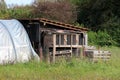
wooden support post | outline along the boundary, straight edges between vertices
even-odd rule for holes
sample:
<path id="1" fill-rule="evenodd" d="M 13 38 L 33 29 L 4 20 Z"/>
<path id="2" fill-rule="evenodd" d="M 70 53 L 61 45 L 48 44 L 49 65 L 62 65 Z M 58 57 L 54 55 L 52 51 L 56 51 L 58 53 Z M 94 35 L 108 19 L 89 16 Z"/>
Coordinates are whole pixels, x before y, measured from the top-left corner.
<path id="1" fill-rule="evenodd" d="M 53 62 L 55 62 L 55 58 L 56 50 L 56 34 L 53 34 Z"/>
<path id="2" fill-rule="evenodd" d="M 72 45 L 73 41 L 73 35 L 71 35 L 71 58 L 72 56 L 72 47 L 73 43 Z"/>
<path id="3" fill-rule="evenodd" d="M 85 47 L 83 45 L 83 56 L 84 58 L 86 54 L 85 53 Z"/>
<path id="4" fill-rule="evenodd" d="M 76 54 L 77 58 L 79 55 L 79 49 L 78 51 L 79 47 L 78 49 L 79 43 L 79 36 L 80 35 L 76 34 L 76 43 L 77 47 Z"/>
<path id="5" fill-rule="evenodd" d="M 64 45 L 67 45 L 67 35 L 64 35 Z"/>
<path id="6" fill-rule="evenodd" d="M 85 40 L 84 35 L 83 33 L 82 45 L 84 46 L 85 44 L 84 45 Z"/>
<path id="7" fill-rule="evenodd" d="M 83 47 L 84 49 L 83 45 L 80 49 L 80 57 L 82 60 L 84 52 Z"/>
<path id="8" fill-rule="evenodd" d="M 46 55 L 44 57 L 46 62 L 49 63 L 50 63 L 50 58 L 49 60 L 50 55 L 49 54 L 49 49 L 48 45 L 44 48 L 46 49 L 44 54 Z"/>
<path id="9" fill-rule="evenodd" d="M 43 58 L 42 47 L 40 47 L 39 50 L 40 61 L 42 61 Z"/>
<path id="10" fill-rule="evenodd" d="M 86 32 L 85 34 L 85 46 L 89 45 L 88 44 L 88 36 Z"/>

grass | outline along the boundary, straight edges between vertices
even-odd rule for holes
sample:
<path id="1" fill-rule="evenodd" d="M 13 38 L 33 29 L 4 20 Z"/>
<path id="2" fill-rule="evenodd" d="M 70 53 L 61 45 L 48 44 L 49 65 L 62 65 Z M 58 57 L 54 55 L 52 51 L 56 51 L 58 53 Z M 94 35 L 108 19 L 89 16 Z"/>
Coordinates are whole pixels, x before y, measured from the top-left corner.
<path id="1" fill-rule="evenodd" d="M 71 61 L 67 62 L 64 60 L 63 60 L 60 62 L 52 64 L 48 64 L 43 62 L 38 63 L 33 61 L 27 63 L 21 64 L 23 63 L 19 63 L 14 65 L 8 65 L 0 66 L 0 80 L 120 80 L 120 48 L 118 47 L 103 47 L 102 49 L 111 51 L 112 55 L 111 60 L 107 62 L 103 62 L 93 63 L 90 62 L 85 59 L 81 60 L 77 59 L 72 59 Z"/>

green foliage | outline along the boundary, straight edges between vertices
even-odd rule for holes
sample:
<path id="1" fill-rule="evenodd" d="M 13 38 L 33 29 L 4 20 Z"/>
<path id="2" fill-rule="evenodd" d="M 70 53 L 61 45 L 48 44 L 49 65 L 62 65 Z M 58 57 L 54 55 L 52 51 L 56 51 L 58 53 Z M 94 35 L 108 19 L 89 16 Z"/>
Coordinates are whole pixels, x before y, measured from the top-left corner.
<path id="1" fill-rule="evenodd" d="M 105 46 L 109 46 L 114 45 L 114 41 L 112 39 L 110 35 L 107 35 L 109 34 L 105 31 L 98 31 L 97 33 L 95 32 L 90 31 L 89 33 L 88 31 L 88 41 L 90 45 L 94 45 Z"/>
<path id="2" fill-rule="evenodd" d="M 0 18 L 2 19 L 6 19 L 17 18 L 15 19 L 22 18 L 31 18 L 32 16 L 32 10 L 31 6 L 15 6 L 15 7 L 7 9 L 8 8 L 4 9 L 1 9 L 0 12 Z"/>
<path id="3" fill-rule="evenodd" d="M 3 9 L 5 10 L 0 10 L 0 18 L 3 19 L 9 18 L 9 15 L 7 9 Z"/>
<path id="4" fill-rule="evenodd" d="M 115 43 L 116 41 L 115 45 L 120 46 L 120 35 L 119 37 L 120 33 L 120 17 L 119 19 L 116 15 L 115 17 L 111 17 L 111 19 L 110 19 L 104 23 L 100 25 L 104 28 L 102 29 L 105 29 L 112 39 L 112 41 L 113 39 Z"/>
<path id="5" fill-rule="evenodd" d="M 7 6 L 4 0 L 0 0 L 0 10 L 3 9 L 3 10 L 7 8 Z"/>
<path id="6" fill-rule="evenodd" d="M 104 33 L 107 33 L 112 39 L 116 45 L 120 46 L 120 35 L 119 37 L 120 31 L 120 3 L 119 5 L 120 1 L 120 0 L 76 0 L 73 2 L 76 2 L 78 14 L 76 15 L 78 16 L 77 21 L 78 23 L 83 24 L 93 31 L 98 32 L 99 30 L 102 31 L 107 31 Z M 98 36 L 101 36 L 101 34 L 99 35 L 98 33 Z"/>
<path id="7" fill-rule="evenodd" d="M 32 14 L 31 15 L 32 11 L 32 8 L 30 6 L 26 6 L 22 7 L 23 6 L 19 7 L 15 7 L 9 10 L 10 18 L 31 18 Z"/>
<path id="8" fill-rule="evenodd" d="M 109 46 L 113 45 L 113 42 L 110 36 L 111 35 L 108 35 L 106 31 L 102 32 L 104 31 L 98 31 L 96 38 L 97 36 L 97 44 L 101 46 Z"/>
<path id="9" fill-rule="evenodd" d="M 97 43 L 97 33 L 92 31 L 89 31 L 88 34 L 88 41 L 89 45 L 96 45 Z"/>

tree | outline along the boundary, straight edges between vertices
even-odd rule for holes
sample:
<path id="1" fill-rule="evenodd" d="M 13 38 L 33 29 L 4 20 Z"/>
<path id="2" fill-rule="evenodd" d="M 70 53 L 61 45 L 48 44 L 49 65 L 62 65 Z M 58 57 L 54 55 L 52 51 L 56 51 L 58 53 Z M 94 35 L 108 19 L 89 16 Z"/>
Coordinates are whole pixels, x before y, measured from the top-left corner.
<path id="1" fill-rule="evenodd" d="M 4 0 L 0 0 L 0 9 L 6 9 L 7 7 L 7 6 Z"/>
<path id="2" fill-rule="evenodd" d="M 32 16 L 32 7 L 30 6 L 14 6 L 13 8 L 9 9 L 10 18 L 31 18 Z"/>
<path id="3" fill-rule="evenodd" d="M 0 16 L 1 20 L 3 18 L 8 18 L 9 16 L 9 14 L 7 12 L 7 6 L 4 0 L 0 0 Z"/>
<path id="4" fill-rule="evenodd" d="M 118 44 L 116 45 L 120 45 L 120 36 L 119 38 L 120 30 L 120 0 L 74 0 L 79 2 L 76 3 L 77 7 L 78 5 L 77 9 L 78 13 L 77 14 L 78 18 L 77 16 L 77 21 L 79 24 L 83 24 L 89 28 L 93 31 L 98 32 L 99 30 L 102 31 L 106 31 L 108 35 L 110 35 L 113 40 Z"/>
<path id="5" fill-rule="evenodd" d="M 33 10 L 34 17 L 42 17 L 54 20 L 57 20 L 63 22 L 70 23 L 74 23 L 76 20 L 76 11 L 75 13 L 76 9 L 75 6 L 68 1 L 64 0 L 66 1 L 58 1 L 52 2 L 48 1 L 44 2 L 40 2 L 36 3 L 36 1 L 33 5 L 34 9 L 33 7 L 34 11 Z"/>

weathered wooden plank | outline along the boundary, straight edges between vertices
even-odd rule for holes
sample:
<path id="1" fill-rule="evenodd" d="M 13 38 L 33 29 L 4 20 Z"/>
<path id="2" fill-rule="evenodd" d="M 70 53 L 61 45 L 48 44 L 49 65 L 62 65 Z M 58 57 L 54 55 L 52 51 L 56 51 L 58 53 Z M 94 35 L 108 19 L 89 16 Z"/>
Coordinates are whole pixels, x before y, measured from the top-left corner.
<path id="1" fill-rule="evenodd" d="M 56 55 L 59 54 L 66 54 L 70 53 L 70 55 L 72 51 L 70 50 L 63 50 L 61 51 L 56 51 Z"/>
<path id="2" fill-rule="evenodd" d="M 104 51 L 96 50 L 86 50 L 85 53 L 86 51 L 86 56 L 92 60 L 93 61 L 97 61 L 101 60 L 106 61 L 110 59 L 111 55 L 112 54 L 108 51 Z"/>
<path id="3" fill-rule="evenodd" d="M 76 52 L 76 57 L 78 57 L 80 53 L 79 52 L 80 48 L 78 47 L 79 45 L 79 34 L 76 34 L 76 47 L 77 45 L 76 49 L 77 47 Z"/>
<path id="4" fill-rule="evenodd" d="M 80 48 L 83 46 L 81 45 L 56 45 L 56 47 L 67 47 L 78 48 L 76 47 Z"/>
<path id="5" fill-rule="evenodd" d="M 53 34 L 53 62 L 55 62 L 55 58 L 56 50 L 56 34 Z"/>
<path id="6" fill-rule="evenodd" d="M 67 46 L 67 35 L 64 35 L 64 45 Z"/>
<path id="7" fill-rule="evenodd" d="M 72 46 L 73 40 L 72 42 L 73 38 L 73 35 L 71 35 L 71 58 L 72 56 Z"/>

